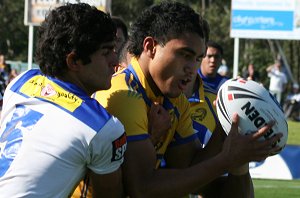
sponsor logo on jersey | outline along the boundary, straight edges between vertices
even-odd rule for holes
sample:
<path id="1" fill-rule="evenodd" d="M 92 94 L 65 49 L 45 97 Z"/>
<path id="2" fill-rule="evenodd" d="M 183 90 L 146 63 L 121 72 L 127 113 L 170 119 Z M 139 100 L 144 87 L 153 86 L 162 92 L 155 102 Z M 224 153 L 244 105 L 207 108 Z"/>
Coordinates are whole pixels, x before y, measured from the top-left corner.
<path id="1" fill-rule="evenodd" d="M 56 93 L 55 89 L 49 84 L 48 84 L 43 88 L 42 88 L 41 92 L 41 96 L 48 97 L 54 96 Z"/>
<path id="2" fill-rule="evenodd" d="M 20 90 L 20 92 L 30 97 L 42 98 L 43 99 L 54 103 L 72 112 L 81 105 L 83 101 L 73 93 L 69 92 L 50 80 L 43 76 L 39 75 L 37 75 L 32 78 L 25 83 L 24 84 Z"/>
<path id="3" fill-rule="evenodd" d="M 123 135 L 122 135 L 118 138 L 112 142 L 113 152 L 112 151 L 113 155 L 111 161 L 114 162 L 112 161 L 117 161 L 122 159 L 124 154 L 126 150 L 127 144 L 126 134 L 124 132 Z"/>
<path id="4" fill-rule="evenodd" d="M 191 118 L 192 116 L 192 120 L 194 120 L 198 122 L 202 122 L 205 118 L 207 114 L 207 110 L 204 108 L 197 108 L 193 114 L 192 112 Z"/>

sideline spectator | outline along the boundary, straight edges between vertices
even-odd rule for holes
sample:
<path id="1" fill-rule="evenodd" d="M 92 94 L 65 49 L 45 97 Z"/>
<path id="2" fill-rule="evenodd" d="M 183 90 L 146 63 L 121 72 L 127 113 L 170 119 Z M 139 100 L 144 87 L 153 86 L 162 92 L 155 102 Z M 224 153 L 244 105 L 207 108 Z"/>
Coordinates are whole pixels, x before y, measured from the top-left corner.
<path id="1" fill-rule="evenodd" d="M 282 96 L 283 92 L 285 91 L 287 82 L 287 78 L 284 72 L 282 72 L 282 65 L 281 60 L 276 60 L 276 61 L 274 64 L 267 67 L 266 70 L 270 79 L 269 90 L 272 95 L 276 98 L 279 104 L 281 104 Z"/>
<path id="2" fill-rule="evenodd" d="M 244 79 L 256 81 L 256 82 L 260 83 L 260 77 L 259 73 L 255 68 L 254 64 L 252 63 L 250 63 L 244 71 L 243 70 L 242 76 Z"/>
<path id="3" fill-rule="evenodd" d="M 6 71 L 8 67 L 9 67 L 11 66 L 6 63 L 5 56 L 2 54 L 0 54 L 0 91 L 1 95 L 3 95 L 7 85 L 6 82 L 7 77 L 8 75 L 7 71 Z"/>
<path id="4" fill-rule="evenodd" d="M 229 76 L 229 69 L 226 63 L 225 59 L 222 59 L 222 63 L 218 69 L 217 72 L 219 74 L 222 76 L 227 77 L 229 78 L 228 74 Z"/>
<path id="5" fill-rule="evenodd" d="M 81 179 L 88 173 L 90 180 L 94 187 L 93 196 L 97 197 L 114 198 L 121 197 L 123 193 L 120 165 L 123 161 L 123 155 L 126 149 L 126 137 L 123 126 L 117 118 L 109 114 L 97 101 L 89 96 L 97 90 L 108 89 L 111 85 L 111 80 L 117 60 L 114 50 L 114 42 L 116 29 L 109 15 L 87 4 L 80 3 L 76 4 L 68 4 L 51 10 L 45 20 L 39 28 L 36 60 L 41 69 L 31 69 L 20 75 L 7 87 L 4 97 L 4 104 L 2 115 L 0 137 L 1 152 L 0 161 L 0 196 L 5 198 L 14 197 L 69 197 L 72 192 Z"/>
<path id="6" fill-rule="evenodd" d="M 293 83 L 292 89 L 291 93 L 288 94 L 285 100 L 283 107 L 283 109 L 285 113 L 285 117 L 288 118 L 292 118 L 293 120 L 300 121 L 299 112 L 300 114 L 300 101 L 299 84 L 297 83 Z"/>
<path id="7" fill-rule="evenodd" d="M 0 54 L 0 70 L 1 76 L 2 74 L 5 70 L 5 68 L 7 64 L 5 59 L 5 55 L 4 54 Z"/>
<path id="8" fill-rule="evenodd" d="M 11 69 L 11 70 L 8 76 L 7 83 L 8 84 L 15 78 L 19 75 L 17 70 L 15 69 Z"/>

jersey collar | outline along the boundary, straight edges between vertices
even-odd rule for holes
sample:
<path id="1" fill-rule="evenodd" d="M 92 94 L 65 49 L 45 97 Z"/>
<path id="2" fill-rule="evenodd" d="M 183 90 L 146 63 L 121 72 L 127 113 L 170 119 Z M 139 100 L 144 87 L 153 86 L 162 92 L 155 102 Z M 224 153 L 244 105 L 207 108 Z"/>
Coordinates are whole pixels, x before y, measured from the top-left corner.
<path id="1" fill-rule="evenodd" d="M 135 71 L 138 78 L 138 79 L 143 87 L 145 91 L 147 96 L 150 100 L 154 102 L 159 102 L 157 103 L 162 104 L 163 102 L 163 96 L 156 96 L 150 86 L 148 82 L 147 81 L 145 76 L 137 59 L 135 57 L 131 59 L 131 64 L 134 70 Z"/>

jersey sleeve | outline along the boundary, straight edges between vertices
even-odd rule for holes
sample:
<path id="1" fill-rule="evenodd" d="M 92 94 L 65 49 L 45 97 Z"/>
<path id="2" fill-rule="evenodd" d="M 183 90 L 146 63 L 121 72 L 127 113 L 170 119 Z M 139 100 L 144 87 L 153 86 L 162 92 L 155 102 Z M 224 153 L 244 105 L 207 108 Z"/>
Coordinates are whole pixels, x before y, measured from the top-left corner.
<path id="1" fill-rule="evenodd" d="M 90 159 L 88 164 L 88 168 L 94 172 L 98 174 L 105 174 L 113 172 L 119 168 L 123 161 L 123 156 L 126 149 L 127 144 L 126 137 L 123 126 L 117 118 L 111 117 L 101 130 L 95 136 L 92 140 L 89 147 Z"/>
<path id="2" fill-rule="evenodd" d="M 118 118 L 124 126 L 126 131 L 127 139 L 130 143 L 130 141 L 140 140 L 148 138 L 148 125 L 147 110 L 147 106 L 144 101 L 141 94 L 136 91 L 129 89 L 126 84 L 122 78 L 122 74 L 112 79 L 113 80 L 111 89 L 105 91 L 101 91 L 97 92 L 94 96 L 100 103 L 102 105 L 106 108 L 108 112 Z"/>

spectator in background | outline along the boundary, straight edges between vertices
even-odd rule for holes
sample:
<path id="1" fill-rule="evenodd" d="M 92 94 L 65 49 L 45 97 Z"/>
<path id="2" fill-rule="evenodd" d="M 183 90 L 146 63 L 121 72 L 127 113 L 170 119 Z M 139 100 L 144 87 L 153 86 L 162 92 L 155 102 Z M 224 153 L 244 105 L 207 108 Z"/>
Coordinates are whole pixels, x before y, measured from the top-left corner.
<path id="1" fill-rule="evenodd" d="M 279 104 L 281 104 L 282 95 L 286 88 L 287 80 L 287 78 L 285 74 L 282 70 L 282 64 L 281 60 L 277 59 L 274 64 L 271 65 L 266 68 L 266 70 L 270 79 L 269 90 L 272 95 L 276 98 Z"/>
<path id="2" fill-rule="evenodd" d="M 6 66 L 6 63 L 4 54 L 0 54 L 0 72 L 3 72 Z"/>
<path id="3" fill-rule="evenodd" d="M 218 73 L 217 72 L 218 69 L 222 62 L 223 50 L 222 46 L 215 42 L 210 40 L 209 42 L 208 40 L 206 54 L 201 63 L 201 65 L 198 71 L 198 72 L 204 83 L 204 88 L 206 89 L 210 89 L 213 93 L 217 93 L 220 87 L 225 81 L 229 79 L 228 77 L 222 76 Z"/>
<path id="4" fill-rule="evenodd" d="M 226 63 L 225 59 L 222 59 L 222 63 L 219 68 L 217 72 L 219 73 L 217 74 L 221 74 L 219 75 L 226 77 L 230 77 L 228 76 L 229 74 L 229 69 Z"/>
<path id="5" fill-rule="evenodd" d="M 7 64 L 5 58 L 4 54 L 0 54 L 0 91 L 1 95 L 3 95 L 6 88 L 7 82 L 6 84 L 7 75 L 8 77 L 7 68 L 11 66 Z"/>
<path id="6" fill-rule="evenodd" d="M 300 105 L 300 101 L 299 84 L 297 83 L 293 83 L 292 87 L 292 91 L 288 94 L 284 102 L 283 108 L 285 115 L 286 118 L 290 118 L 290 116 L 293 120 L 300 121 L 299 117 Z"/>
<path id="7" fill-rule="evenodd" d="M 18 71 L 14 68 L 13 70 L 12 68 L 8 76 L 7 83 L 8 84 L 16 77 L 18 76 Z"/>
<path id="8" fill-rule="evenodd" d="M 250 63 L 244 71 L 243 70 L 242 76 L 244 79 L 251 80 L 258 82 L 260 82 L 260 77 L 259 73 L 255 68 L 254 64 L 252 63 Z"/>

